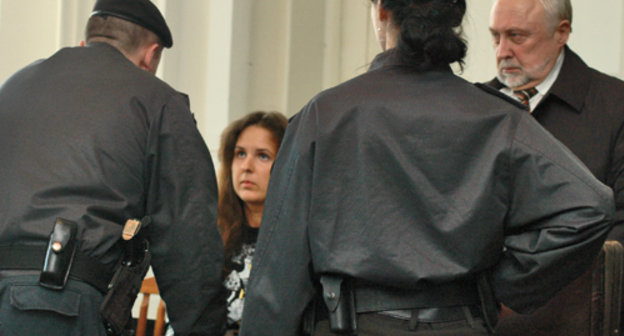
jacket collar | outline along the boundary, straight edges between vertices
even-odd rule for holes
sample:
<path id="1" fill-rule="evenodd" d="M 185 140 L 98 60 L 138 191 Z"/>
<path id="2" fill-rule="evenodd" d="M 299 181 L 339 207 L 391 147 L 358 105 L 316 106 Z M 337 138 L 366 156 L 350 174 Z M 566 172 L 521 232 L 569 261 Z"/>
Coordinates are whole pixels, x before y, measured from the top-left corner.
<path id="1" fill-rule="evenodd" d="M 372 71 L 380 69 L 387 66 L 401 65 L 401 63 L 397 53 L 392 50 L 387 50 L 376 55 L 369 67 L 368 71 Z"/>
<path id="2" fill-rule="evenodd" d="M 551 94 L 564 101 L 578 112 L 582 111 L 591 83 L 591 70 L 576 53 L 566 46 L 565 49 L 565 58 L 559 75 L 548 94 Z"/>
<path id="3" fill-rule="evenodd" d="M 584 105 L 585 100 L 589 90 L 591 78 L 591 70 L 576 53 L 575 53 L 566 45 L 564 51 L 565 54 L 563 64 L 558 77 L 553 84 L 550 90 L 542 100 L 542 102 L 546 100 L 548 96 L 552 95 L 563 101 L 572 107 L 576 112 L 580 112 Z M 488 85 L 500 90 L 505 86 L 496 78 L 487 83 Z"/>
<path id="4" fill-rule="evenodd" d="M 368 70 L 368 72 L 378 70 L 384 68 L 394 67 L 398 67 L 411 68 L 415 70 L 417 69 L 417 65 L 408 63 L 402 60 L 398 52 L 396 52 L 396 48 L 393 48 L 380 53 L 376 55 L 371 64 Z M 432 69 L 427 71 L 443 71 L 452 72 L 450 65 L 445 64 L 443 65 L 437 65 Z"/>

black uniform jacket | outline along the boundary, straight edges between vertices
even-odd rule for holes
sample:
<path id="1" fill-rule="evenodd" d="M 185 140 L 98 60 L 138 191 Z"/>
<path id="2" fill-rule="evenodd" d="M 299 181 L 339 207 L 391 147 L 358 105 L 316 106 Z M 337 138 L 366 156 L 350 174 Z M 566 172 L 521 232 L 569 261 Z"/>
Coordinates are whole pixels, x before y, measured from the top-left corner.
<path id="1" fill-rule="evenodd" d="M 613 189 L 616 202 L 616 211 L 613 228 L 608 237 L 624 243 L 624 82 L 590 68 L 573 51 L 566 47 L 564 61 L 559 75 L 552 87 L 532 113 L 536 120 L 572 151 L 592 172 L 601 181 Z M 495 78 L 487 84 L 499 89 L 504 86 Z"/>
<path id="2" fill-rule="evenodd" d="M 376 58 L 369 72 L 320 94 L 310 101 L 290 122 L 273 169 L 242 320 L 242 335 L 296 335 L 303 310 L 315 294 L 316 276 L 323 273 L 338 273 L 390 287 L 422 289 L 466 279 L 486 270 L 491 270 L 497 298 L 519 312 L 534 309 L 588 267 L 601 247 L 613 214 L 612 190 L 597 181 L 586 167 L 525 112 L 455 76 L 448 67 L 424 73 L 415 72 L 399 63 L 392 53 L 383 53 Z"/>
<path id="3" fill-rule="evenodd" d="M 225 308 L 220 292 L 223 247 L 216 224 L 217 192 L 214 170 L 209 152 L 197 129 L 185 97 L 151 74 L 138 68 L 113 47 L 103 43 L 95 43 L 83 48 L 64 48 L 47 59 L 28 66 L 7 80 L 0 89 L 0 245 L 46 244 L 56 216 L 79 222 L 80 251 L 112 266 L 121 254 L 121 229 L 126 219 L 151 215 L 152 223 L 147 229 L 153 255 L 152 265 L 173 326 L 181 334 L 191 333 L 214 334 L 223 327 Z"/>

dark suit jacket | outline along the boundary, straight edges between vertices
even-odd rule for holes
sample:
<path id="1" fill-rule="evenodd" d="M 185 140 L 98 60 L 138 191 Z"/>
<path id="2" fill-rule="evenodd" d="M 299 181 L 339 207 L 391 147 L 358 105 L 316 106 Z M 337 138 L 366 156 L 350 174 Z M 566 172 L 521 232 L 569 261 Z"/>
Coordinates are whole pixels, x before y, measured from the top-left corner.
<path id="1" fill-rule="evenodd" d="M 624 179 L 624 82 L 599 72 L 589 67 L 572 51 L 566 46 L 564 62 L 560 73 L 550 90 L 534 110 L 532 114 L 536 120 L 562 142 L 587 165 L 596 177 L 613 189 L 616 202 L 615 222 L 609 238 L 624 242 Z M 529 315 L 514 314 L 502 320 L 497 327 L 497 335 L 508 336 L 563 336 L 590 335 L 590 324 L 592 293 L 592 271 L 589 271 L 564 289 L 543 307 Z M 499 89 L 504 86 L 495 78 L 487 84 Z"/>
<path id="2" fill-rule="evenodd" d="M 564 61 L 559 75 L 550 90 L 532 113 L 536 120 L 564 144 L 587 165 L 597 178 L 613 189 L 616 202 L 616 213 L 614 227 L 608 237 L 624 243 L 624 186 L 624 82 L 588 67 L 578 55 L 566 46 Z M 499 89 L 504 86 L 495 78 L 487 84 Z"/>

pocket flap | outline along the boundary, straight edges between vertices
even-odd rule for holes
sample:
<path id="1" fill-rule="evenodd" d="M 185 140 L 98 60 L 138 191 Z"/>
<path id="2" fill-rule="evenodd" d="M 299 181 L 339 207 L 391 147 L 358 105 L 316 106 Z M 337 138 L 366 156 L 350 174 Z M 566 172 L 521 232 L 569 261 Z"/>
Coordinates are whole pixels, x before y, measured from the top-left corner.
<path id="1" fill-rule="evenodd" d="M 46 289 L 38 285 L 13 285 L 10 290 L 11 305 L 18 309 L 24 311 L 37 310 L 52 311 L 67 316 L 78 316 L 80 304 L 80 294 L 66 289 L 62 291 L 57 291 Z"/>

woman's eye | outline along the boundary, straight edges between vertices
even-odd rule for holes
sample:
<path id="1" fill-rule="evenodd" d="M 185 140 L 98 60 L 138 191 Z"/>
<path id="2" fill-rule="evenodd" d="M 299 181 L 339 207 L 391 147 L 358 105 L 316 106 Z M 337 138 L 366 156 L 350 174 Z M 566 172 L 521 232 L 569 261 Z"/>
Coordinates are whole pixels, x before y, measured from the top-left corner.
<path id="1" fill-rule="evenodd" d="M 243 151 L 237 151 L 239 152 L 235 152 L 235 157 L 237 157 L 242 158 L 246 156 L 246 153 Z"/>
<path id="2" fill-rule="evenodd" d="M 264 153 L 260 153 L 259 156 L 261 160 L 268 160 L 270 159 L 269 155 L 268 155 Z"/>

